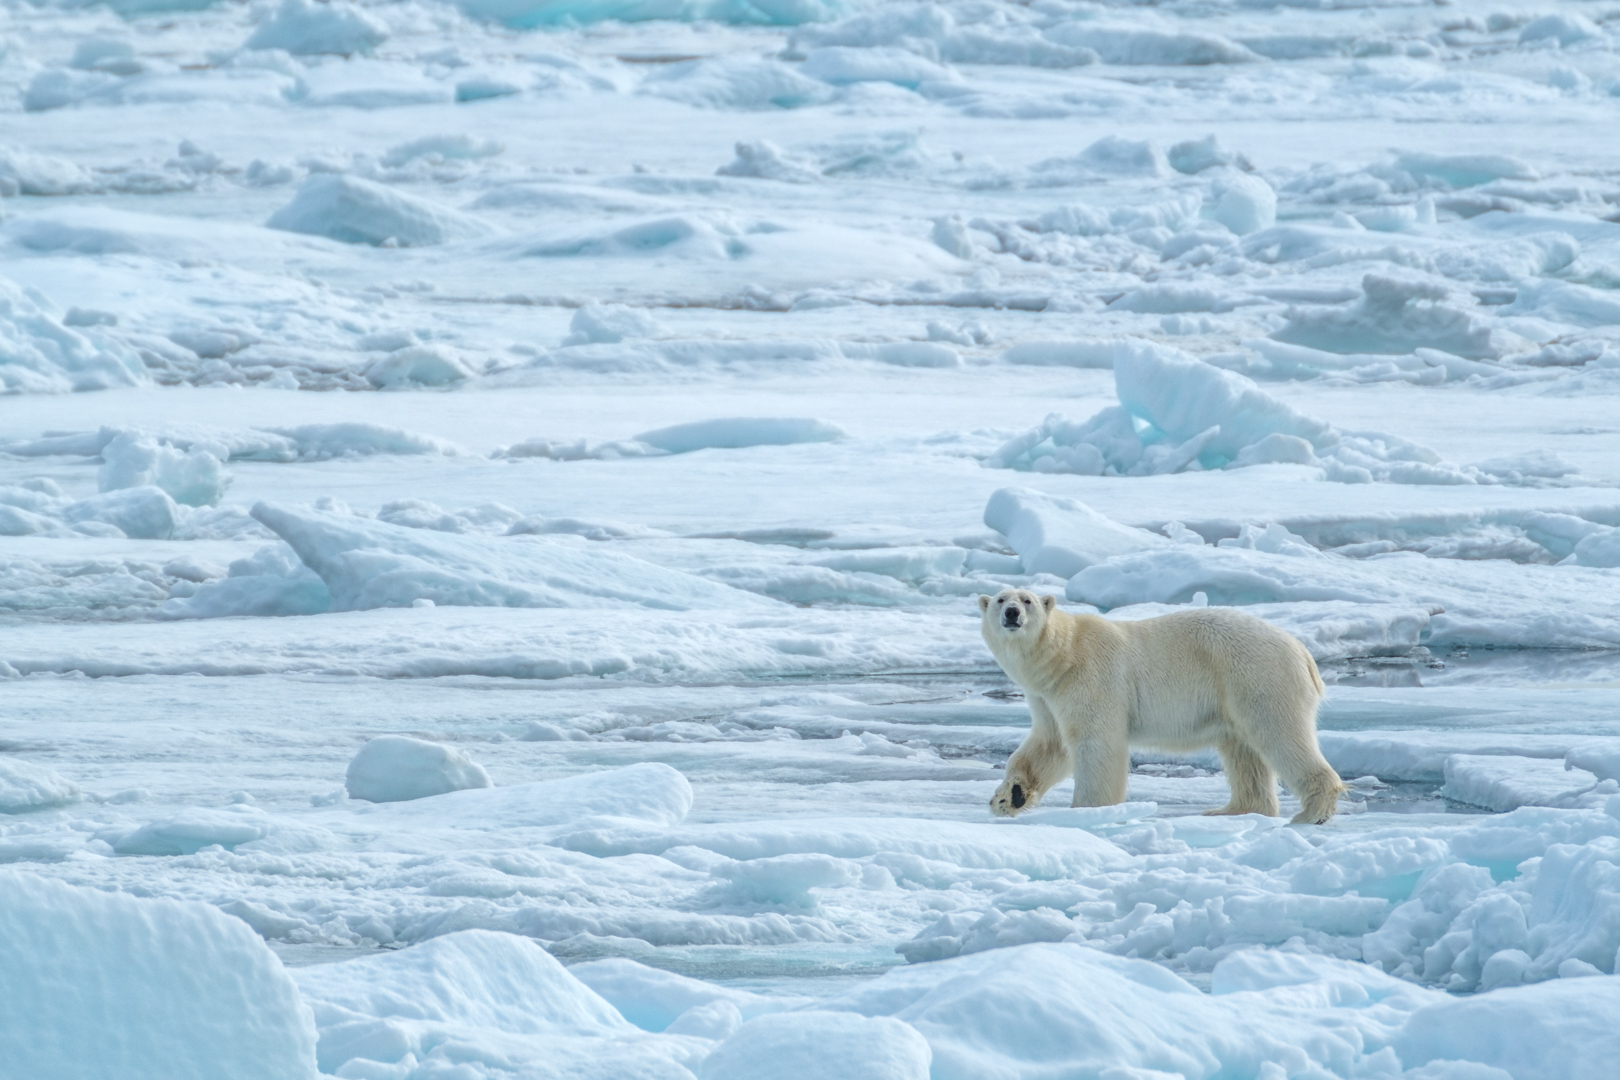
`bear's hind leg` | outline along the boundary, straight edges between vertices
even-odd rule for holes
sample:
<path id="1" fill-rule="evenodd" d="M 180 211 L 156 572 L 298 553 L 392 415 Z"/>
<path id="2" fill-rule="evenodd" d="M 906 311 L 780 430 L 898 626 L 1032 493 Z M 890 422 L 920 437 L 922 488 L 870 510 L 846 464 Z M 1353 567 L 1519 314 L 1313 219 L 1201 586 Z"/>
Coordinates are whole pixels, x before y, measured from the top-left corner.
<path id="1" fill-rule="evenodd" d="M 1217 746 L 1231 790 L 1230 800 L 1226 806 L 1217 810 L 1207 811 L 1207 815 L 1237 815 L 1251 813 L 1277 817 L 1279 810 L 1276 789 L 1276 777 L 1272 769 L 1252 747 L 1236 739 L 1228 739 Z"/>
<path id="2" fill-rule="evenodd" d="M 1304 771 L 1297 777 L 1290 776 L 1284 778 L 1289 789 L 1301 800 L 1302 810 L 1291 820 L 1290 824 L 1324 824 L 1334 816 L 1339 798 L 1347 789 L 1336 772 L 1318 754 L 1318 764 Z"/>

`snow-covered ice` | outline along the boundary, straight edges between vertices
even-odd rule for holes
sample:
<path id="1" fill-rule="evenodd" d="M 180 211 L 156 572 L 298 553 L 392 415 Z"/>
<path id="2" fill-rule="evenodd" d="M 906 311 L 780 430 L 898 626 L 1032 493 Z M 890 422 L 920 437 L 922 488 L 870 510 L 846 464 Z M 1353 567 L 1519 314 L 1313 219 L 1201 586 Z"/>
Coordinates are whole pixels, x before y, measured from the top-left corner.
<path id="1" fill-rule="evenodd" d="M 1613 1067 L 1620 944 L 1620 218 L 1620 14 L 1584 1 L 1204 5 L 933 0 L 61 0 L 0 6 L 0 1001 L 0 1074 L 23 1076 L 663 1077 L 1585 1080 Z M 985 804 L 1030 715 L 980 640 L 975 597 L 1016 584 L 1114 620 L 1237 604 L 1301 638 L 1329 682 L 1320 744 L 1349 790 L 1330 826 L 1202 816 L 1227 796 L 1217 755 L 1135 749 L 1126 804 L 1039 810 L 994 822 Z"/>

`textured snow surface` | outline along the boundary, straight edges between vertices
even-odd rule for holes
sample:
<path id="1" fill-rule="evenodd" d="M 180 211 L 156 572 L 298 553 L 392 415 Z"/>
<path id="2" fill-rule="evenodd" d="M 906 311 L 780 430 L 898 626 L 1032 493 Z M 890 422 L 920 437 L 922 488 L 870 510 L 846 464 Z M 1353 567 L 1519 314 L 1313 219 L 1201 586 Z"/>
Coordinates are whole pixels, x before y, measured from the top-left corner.
<path id="1" fill-rule="evenodd" d="M 1620 150 L 1620 12 L 1583 0 L 1205 4 L 984 0 L 21 0 L 0 5 L 0 1007 L 0 1074 L 36 1077 L 337 1076 L 355 1080 L 804 1077 L 1008 1080 L 1587 1080 L 1613 1072 L 1620 922 Z M 1013 585 L 1115 621 L 1231 604 L 1298 636 L 1323 670 L 1320 746 L 1348 789 L 1328 826 L 1288 828 L 1283 819 L 1204 817 L 1229 796 L 1217 753 L 1133 747 L 1125 804 L 1071 809 L 1069 780 L 1011 822 L 986 808 L 1031 715 L 982 642 L 976 598 Z"/>
<path id="2" fill-rule="evenodd" d="M 254 1080 L 309 1080 L 315 1073 L 316 1032 L 309 1008 L 281 963 L 250 928 L 208 904 L 136 897 L 63 884 L 9 868 L 0 873 L 0 986 L 7 1004 L 0 1022 L 0 1049 L 8 1074 L 27 1077 L 144 1080 L 230 1076 Z"/>

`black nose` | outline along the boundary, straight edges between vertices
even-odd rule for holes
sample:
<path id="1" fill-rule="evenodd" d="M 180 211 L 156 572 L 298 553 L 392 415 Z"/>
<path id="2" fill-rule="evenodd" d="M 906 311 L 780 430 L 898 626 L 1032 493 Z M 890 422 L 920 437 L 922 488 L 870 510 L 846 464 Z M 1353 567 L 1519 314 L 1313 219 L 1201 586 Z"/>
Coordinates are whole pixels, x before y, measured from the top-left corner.
<path id="1" fill-rule="evenodd" d="M 1011 793 L 1011 800 L 1014 808 L 1022 808 L 1026 802 L 1026 798 L 1021 785 L 1014 784 Z"/>
<path id="2" fill-rule="evenodd" d="M 1020 625 L 1020 614 L 1015 610 L 1009 610 L 1004 613 L 1003 620 L 1004 627 L 1015 628 Z"/>

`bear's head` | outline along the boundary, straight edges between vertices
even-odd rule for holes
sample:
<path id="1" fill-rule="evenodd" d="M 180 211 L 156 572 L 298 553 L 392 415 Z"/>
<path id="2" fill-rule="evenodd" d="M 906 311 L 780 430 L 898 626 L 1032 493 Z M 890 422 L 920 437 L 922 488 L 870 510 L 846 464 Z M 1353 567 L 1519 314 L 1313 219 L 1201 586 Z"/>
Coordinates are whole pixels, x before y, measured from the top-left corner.
<path id="1" fill-rule="evenodd" d="M 980 595 L 978 599 L 981 610 L 983 631 L 987 641 L 1001 640 L 1031 643 L 1038 639 L 1056 603 L 1055 597 L 1048 595 L 1039 596 L 1028 590 L 1008 588 L 1003 590 L 994 597 Z"/>

